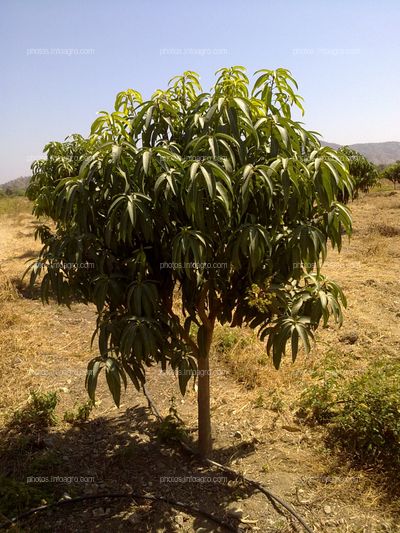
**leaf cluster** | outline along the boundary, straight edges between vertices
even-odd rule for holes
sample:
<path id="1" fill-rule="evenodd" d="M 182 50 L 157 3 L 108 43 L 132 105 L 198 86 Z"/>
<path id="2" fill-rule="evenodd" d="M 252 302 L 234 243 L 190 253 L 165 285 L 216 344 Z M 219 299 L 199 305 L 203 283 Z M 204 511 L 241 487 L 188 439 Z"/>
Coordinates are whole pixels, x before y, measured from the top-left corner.
<path id="1" fill-rule="evenodd" d="M 217 81 L 208 93 L 202 89 L 198 75 L 190 70 L 172 80 L 166 90 L 158 90 L 146 102 L 136 90 L 118 93 L 112 113 L 102 111 L 94 122 L 88 140 L 76 134 L 62 143 L 49 143 L 45 149 L 47 158 L 32 165 L 33 175 L 28 191 L 36 216 L 48 216 L 55 225 L 39 225 L 37 235 L 44 245 L 38 259 L 31 267 L 31 283 L 41 276 L 42 299 L 46 301 L 52 293 L 60 303 L 69 304 L 75 297 L 97 305 L 99 356 L 89 364 L 86 384 L 93 400 L 100 369 L 104 369 L 109 386 L 117 403 L 128 377 L 138 389 L 144 383 L 146 367 L 156 364 L 177 370 L 183 392 L 199 358 L 209 349 L 208 335 L 215 320 L 227 325 L 256 327 L 278 367 L 289 342 L 295 359 L 301 344 L 308 350 L 314 329 L 331 315 L 340 322 L 345 299 L 339 287 L 320 274 L 329 244 L 341 250 L 343 232 L 351 233 L 350 212 L 338 199 L 353 192 L 353 183 L 344 160 L 332 149 L 321 146 L 316 134 L 291 118 L 293 105 L 303 111 L 295 80 L 287 69 L 258 71 L 252 84 L 242 66 L 217 70 Z M 179 297 L 181 315 L 174 305 Z"/>

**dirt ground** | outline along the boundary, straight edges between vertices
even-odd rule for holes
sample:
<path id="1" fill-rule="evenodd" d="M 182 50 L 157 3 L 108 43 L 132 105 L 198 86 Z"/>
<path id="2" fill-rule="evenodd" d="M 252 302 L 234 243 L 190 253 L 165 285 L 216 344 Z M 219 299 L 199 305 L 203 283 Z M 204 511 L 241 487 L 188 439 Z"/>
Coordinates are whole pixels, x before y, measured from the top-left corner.
<path id="1" fill-rule="evenodd" d="M 305 387 L 313 382 L 315 373 L 331 357 L 350 375 L 357 374 L 377 357 L 398 358 L 400 351 L 400 193 L 383 188 L 364 195 L 352 204 L 354 234 L 350 242 L 345 238 L 341 254 L 329 253 L 324 272 L 343 287 L 349 303 L 342 329 L 330 327 L 318 333 L 316 346 L 308 357 L 300 356 L 295 364 L 285 362 L 279 372 L 274 370 L 262 346 L 251 331 L 234 332 L 218 326 L 215 337 L 212 372 L 213 458 L 245 476 L 256 480 L 294 507 L 316 533 L 375 533 L 400 531 L 399 487 L 389 487 L 378 472 L 356 469 L 324 445 L 324 430 L 301 425 L 295 417 L 296 403 Z M 173 499 L 202 509 L 228 523 L 234 531 L 293 532 L 304 530 L 287 514 L 274 507 L 265 496 L 243 484 L 241 479 L 204 465 L 177 445 L 160 441 L 157 420 L 152 414 L 143 395 L 129 385 L 119 409 L 114 406 L 103 378 L 99 379 L 97 402 L 88 421 L 76 426 L 63 421 L 63 414 L 88 400 L 84 384 L 87 361 L 97 353 L 89 346 L 96 319 L 94 309 L 77 303 L 71 310 L 52 304 L 43 306 L 38 295 L 28 290 L 20 280 L 28 259 L 33 257 L 41 245 L 33 240 L 35 222 L 26 206 L 18 214 L 0 214 L 0 428 L 6 426 L 8 414 L 26 403 L 30 390 L 58 391 L 57 424 L 46 432 L 37 449 L 29 452 L 35 456 L 35 472 L 26 471 L 29 462 L 23 455 L 0 459 L 0 474 L 24 480 L 23 476 L 75 476 L 72 483 L 57 481 L 50 487 L 57 497 L 64 497 L 134 491 L 140 494 Z M 159 501 L 117 498 L 91 500 L 51 509 L 21 522 L 17 531 L 66 531 L 205 532 L 227 530 L 194 511 L 184 510 Z M 196 392 L 190 389 L 183 399 L 172 374 L 162 374 L 157 367 L 148 373 L 148 390 L 162 415 L 167 415 L 172 401 L 190 434 L 194 436 L 196 425 Z M 348 343 L 349 334 L 356 341 Z"/>

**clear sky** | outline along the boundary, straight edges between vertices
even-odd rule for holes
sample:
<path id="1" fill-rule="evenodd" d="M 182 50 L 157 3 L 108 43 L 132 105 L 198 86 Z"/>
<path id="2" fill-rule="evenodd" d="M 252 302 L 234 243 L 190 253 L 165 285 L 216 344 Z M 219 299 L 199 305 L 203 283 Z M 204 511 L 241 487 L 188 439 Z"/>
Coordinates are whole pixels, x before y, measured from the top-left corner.
<path id="1" fill-rule="evenodd" d="M 305 124 L 311 129 L 319 131 L 326 140 L 343 144 L 359 142 L 400 141 L 400 0 L 280 0 L 203 0 L 196 2 L 176 0 L 137 1 L 129 0 L 0 0 L 0 183 L 28 173 L 32 160 L 41 156 L 43 146 L 50 140 L 63 140 L 69 133 L 78 132 L 86 135 L 97 111 L 112 108 L 116 92 L 133 87 L 148 97 L 156 88 L 164 88 L 171 77 L 188 69 L 199 72 L 205 89 L 209 89 L 216 68 L 240 64 L 246 66 L 251 74 L 259 68 L 289 67 L 299 84 L 299 91 L 305 99 Z"/>

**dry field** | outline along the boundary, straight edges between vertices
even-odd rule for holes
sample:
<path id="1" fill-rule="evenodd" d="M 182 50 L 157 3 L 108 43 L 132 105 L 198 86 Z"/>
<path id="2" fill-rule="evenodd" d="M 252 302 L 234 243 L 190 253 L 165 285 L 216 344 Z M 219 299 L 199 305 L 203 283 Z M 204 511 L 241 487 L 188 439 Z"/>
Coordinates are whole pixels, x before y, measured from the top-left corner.
<path id="1" fill-rule="evenodd" d="M 349 303 L 343 327 L 339 330 L 333 325 L 318 333 L 316 346 L 308 357 L 300 356 L 294 366 L 287 360 L 278 373 L 273 369 L 263 347 L 251 331 L 219 327 L 215 335 L 212 381 L 212 402 L 215 460 L 229 465 L 239 473 L 259 481 L 294 507 L 316 533 L 375 533 L 400 531 L 400 488 L 389 485 L 381 474 L 370 469 L 358 470 L 324 445 L 324 429 L 301 425 L 295 416 L 296 406 L 302 392 L 315 378 L 315 374 L 330 365 L 340 368 L 345 376 L 357 375 L 377 358 L 400 358 L 400 193 L 381 188 L 363 196 L 352 204 L 354 231 L 351 241 L 345 240 L 341 255 L 331 251 L 324 272 L 343 286 Z M 84 384 L 86 364 L 96 351 L 89 346 L 95 322 L 95 310 L 79 303 L 70 310 L 52 303 L 43 306 L 36 291 L 30 291 L 21 279 L 27 260 L 34 257 L 40 245 L 33 239 L 35 224 L 26 201 L 6 205 L 0 201 L 0 441 L 7 439 L 7 421 L 14 410 L 25 406 L 30 390 L 58 391 L 57 424 L 48 429 L 33 448 L 9 451 L 0 461 L 0 479 L 13 478 L 21 482 L 28 476 L 71 476 L 86 478 L 85 482 L 54 482 L 50 487 L 56 498 L 108 492 L 136 491 L 192 503 L 229 522 L 237 531 L 288 532 L 302 531 L 301 527 L 286 514 L 279 513 L 266 498 L 243 485 L 239 477 L 222 479 L 227 474 L 203 465 L 180 448 L 157 439 L 157 421 L 148 409 L 146 399 L 129 385 L 119 409 L 114 407 L 104 382 L 100 377 L 96 405 L 86 423 L 72 425 L 63 420 L 63 412 L 75 409 L 87 400 Z M 105 499 L 81 502 L 69 507 L 58 507 L 22 522 L 17 531 L 166 531 L 224 531 L 202 516 L 173 508 L 165 503 Z M 183 399 L 171 375 L 164 375 L 155 367 L 149 373 L 148 389 L 161 413 L 166 416 L 172 401 L 190 431 L 196 424 L 195 391 L 190 390 Z M 171 477 L 192 476 L 180 484 L 164 478 Z M 242 517 L 241 524 L 234 516 L 236 511 Z"/>

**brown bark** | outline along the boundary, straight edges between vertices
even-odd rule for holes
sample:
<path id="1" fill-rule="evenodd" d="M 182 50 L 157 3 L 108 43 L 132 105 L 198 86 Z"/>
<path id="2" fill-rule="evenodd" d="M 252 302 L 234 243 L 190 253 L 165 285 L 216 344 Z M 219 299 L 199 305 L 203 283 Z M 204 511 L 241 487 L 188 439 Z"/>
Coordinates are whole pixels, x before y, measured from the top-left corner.
<path id="1" fill-rule="evenodd" d="M 206 324 L 207 338 L 205 354 L 200 354 L 198 358 L 198 424 L 199 446 L 199 452 L 201 456 L 208 457 L 212 450 L 211 418 L 210 403 L 210 379 L 209 358 L 210 350 L 214 327 L 214 320 Z"/>

